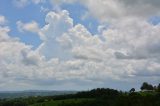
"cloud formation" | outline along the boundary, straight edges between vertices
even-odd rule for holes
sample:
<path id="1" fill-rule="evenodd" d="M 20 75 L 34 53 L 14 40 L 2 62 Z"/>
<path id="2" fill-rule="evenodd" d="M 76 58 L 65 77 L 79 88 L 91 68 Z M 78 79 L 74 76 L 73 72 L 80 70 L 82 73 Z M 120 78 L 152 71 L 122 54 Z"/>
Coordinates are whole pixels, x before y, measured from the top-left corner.
<path id="1" fill-rule="evenodd" d="M 140 1 L 122 0 L 121 2 L 117 0 L 108 0 L 108 3 L 104 0 L 95 0 L 95 2 L 91 2 L 91 0 L 81 1 L 81 3 L 88 8 L 90 14 L 94 16 L 103 23 L 107 21 L 112 23 L 107 27 L 102 24 L 99 27 L 99 34 L 94 35 L 82 24 L 74 24 L 74 19 L 71 18 L 67 10 L 51 11 L 46 15 L 45 24 L 41 29 L 35 21 L 28 23 L 24 23 L 18 20 L 17 25 L 19 31 L 23 32 L 27 31 L 39 34 L 39 36 L 42 42 L 37 49 L 33 50 L 32 47 L 25 44 L 16 38 L 12 38 L 9 34 L 10 28 L 7 26 L 0 26 L 0 71 L 0 78 L 2 79 L 0 82 L 0 87 L 5 88 L 8 84 L 12 89 L 17 83 L 17 86 L 42 86 L 42 85 L 60 88 L 68 87 L 68 89 L 73 89 L 79 87 L 85 89 L 91 87 L 103 86 L 112 87 L 117 87 L 116 84 L 123 88 L 122 85 L 130 86 L 134 83 L 140 83 L 144 81 L 149 81 L 153 83 L 159 81 L 160 69 L 160 35 L 159 37 L 160 30 L 160 26 L 150 24 L 147 20 L 150 16 L 159 14 L 158 0 L 148 1 L 150 0 Z M 76 2 L 71 0 L 69 3 Z M 69 2 L 64 0 L 63 3 Z"/>
<path id="2" fill-rule="evenodd" d="M 65 10 L 57 13 L 53 12 L 49 12 L 46 16 L 45 23 L 46 21 L 46 25 L 41 29 L 41 39 L 43 42 L 39 47 L 37 50 L 48 59 L 55 58 L 67 58 L 67 53 L 64 57 L 63 52 L 65 52 L 60 46 L 56 39 L 57 37 L 62 35 L 62 34 L 66 32 L 71 28 L 73 27 L 73 21 L 69 16 L 69 15 L 68 11 Z"/>
<path id="3" fill-rule="evenodd" d="M 0 15 L 0 25 L 5 25 L 7 22 L 7 20 L 4 16 Z"/>
<path id="4" fill-rule="evenodd" d="M 160 15 L 159 8 L 160 10 L 159 4 L 160 6 L 160 1 L 158 0 L 133 0 L 113 0 L 94 0 L 94 2 L 91 0 L 80 0 L 82 1 L 76 0 L 58 0 L 58 3 L 57 0 L 50 0 L 53 1 L 55 3 L 59 4 L 70 3 L 74 3 L 78 2 L 80 3 L 87 8 L 91 16 L 93 16 L 99 20 L 99 21 L 103 23 L 103 22 L 107 22 L 116 21 L 116 20 L 118 21 L 127 17 L 136 17 L 148 19 L 146 18 L 153 16 Z"/>
<path id="5" fill-rule="evenodd" d="M 20 21 L 17 21 L 17 24 L 16 22 L 18 30 L 21 32 L 28 31 L 28 32 L 37 33 L 39 32 L 39 26 L 37 22 L 33 21 L 29 23 L 24 23 Z"/>
<path id="6" fill-rule="evenodd" d="M 126 17 L 134 17 L 145 18 L 145 19 L 154 15 L 160 15 L 159 9 L 160 9 L 158 5 L 160 4 L 160 2 L 157 0 L 151 0 L 153 1 L 147 0 L 120 0 L 122 1 L 116 0 L 95 0 L 93 3 L 92 0 L 85 0 L 81 2 L 88 8 L 91 14 L 103 22 L 111 21 L 117 19 L 122 19 Z M 97 9 L 98 8 L 100 9 Z"/>
<path id="7" fill-rule="evenodd" d="M 15 6 L 21 8 L 25 7 L 26 6 L 31 3 L 37 4 L 44 3 L 47 1 L 45 0 L 14 0 L 12 1 Z"/>

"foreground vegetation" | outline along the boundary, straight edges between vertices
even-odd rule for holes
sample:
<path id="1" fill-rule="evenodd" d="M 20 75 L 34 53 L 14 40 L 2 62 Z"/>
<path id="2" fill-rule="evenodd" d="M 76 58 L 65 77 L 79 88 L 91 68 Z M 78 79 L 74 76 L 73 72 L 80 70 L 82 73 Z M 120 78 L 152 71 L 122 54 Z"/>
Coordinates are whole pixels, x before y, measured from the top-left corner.
<path id="1" fill-rule="evenodd" d="M 93 99 L 89 99 L 83 98 L 85 99 L 82 98 L 80 99 L 69 99 L 63 100 L 59 100 L 53 101 L 55 100 L 48 101 L 41 103 L 39 103 L 31 105 L 29 106 L 58 106 L 69 105 L 73 104 L 71 105 L 77 105 L 82 103 L 91 102 L 95 100 Z"/>
<path id="2" fill-rule="evenodd" d="M 117 91 L 117 90 L 106 88 L 107 89 L 103 88 L 94 89 L 90 91 L 79 92 L 75 94 L 71 94 L 58 96 L 52 96 L 38 97 L 34 97 L 22 98 L 7 100 L 9 99 L 4 99 L 0 100 L 0 106 L 160 106 L 160 93 L 159 84 L 157 87 L 153 87 L 152 85 L 147 83 L 143 83 L 141 87 L 141 90 L 143 91 L 135 92 L 135 89 L 133 88 L 128 92 Z"/>

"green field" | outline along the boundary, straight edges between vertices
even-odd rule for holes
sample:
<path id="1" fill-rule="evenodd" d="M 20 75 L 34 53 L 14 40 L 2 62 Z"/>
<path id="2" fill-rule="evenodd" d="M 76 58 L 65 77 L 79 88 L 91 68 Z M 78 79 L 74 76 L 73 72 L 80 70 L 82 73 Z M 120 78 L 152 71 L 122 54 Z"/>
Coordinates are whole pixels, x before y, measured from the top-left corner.
<path id="1" fill-rule="evenodd" d="M 42 102 L 44 103 L 39 103 L 31 105 L 29 106 L 58 106 L 62 104 L 76 104 L 81 103 L 87 101 L 91 101 L 94 99 L 67 99 L 65 100 L 57 100 L 53 101 L 55 100 L 50 101 Z"/>

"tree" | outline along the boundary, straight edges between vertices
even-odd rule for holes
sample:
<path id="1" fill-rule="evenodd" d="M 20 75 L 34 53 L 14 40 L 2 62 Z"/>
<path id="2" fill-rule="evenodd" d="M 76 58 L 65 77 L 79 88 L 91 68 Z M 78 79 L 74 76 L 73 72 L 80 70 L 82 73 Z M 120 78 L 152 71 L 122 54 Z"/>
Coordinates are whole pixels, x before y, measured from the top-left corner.
<path id="1" fill-rule="evenodd" d="M 131 88 L 130 93 L 135 92 L 135 88 Z"/>
<path id="2" fill-rule="evenodd" d="M 144 82 L 141 87 L 140 89 L 142 90 L 146 90 L 148 86 L 148 83 L 146 82 Z"/>
<path id="3" fill-rule="evenodd" d="M 144 82 L 141 87 L 140 89 L 143 90 L 153 90 L 153 86 L 152 85 L 147 83 L 148 82 Z"/>
<path id="4" fill-rule="evenodd" d="M 153 90 L 154 89 L 152 85 L 149 84 L 147 90 Z"/>
<path id="5" fill-rule="evenodd" d="M 160 83 L 157 87 L 157 91 L 160 92 Z"/>
<path id="6" fill-rule="evenodd" d="M 155 86 L 153 87 L 154 91 L 157 91 L 157 86 Z"/>

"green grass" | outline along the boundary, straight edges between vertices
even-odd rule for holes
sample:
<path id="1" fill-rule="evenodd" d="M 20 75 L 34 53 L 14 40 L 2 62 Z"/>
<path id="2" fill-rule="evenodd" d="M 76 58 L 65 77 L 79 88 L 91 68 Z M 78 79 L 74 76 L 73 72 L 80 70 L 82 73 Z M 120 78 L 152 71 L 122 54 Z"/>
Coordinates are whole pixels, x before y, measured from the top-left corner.
<path id="1" fill-rule="evenodd" d="M 146 91 L 142 92 L 142 91 L 138 93 L 142 95 L 142 96 L 153 95 L 153 96 L 157 94 L 157 92 L 150 91 Z"/>
<path id="2" fill-rule="evenodd" d="M 94 99 L 67 99 L 65 100 L 57 100 L 53 101 L 55 100 L 50 101 L 42 102 L 44 103 L 39 103 L 31 105 L 29 106 L 58 106 L 58 105 L 63 103 L 68 104 L 73 103 L 77 104 L 75 103 L 80 103 L 86 101 L 90 101 Z"/>

